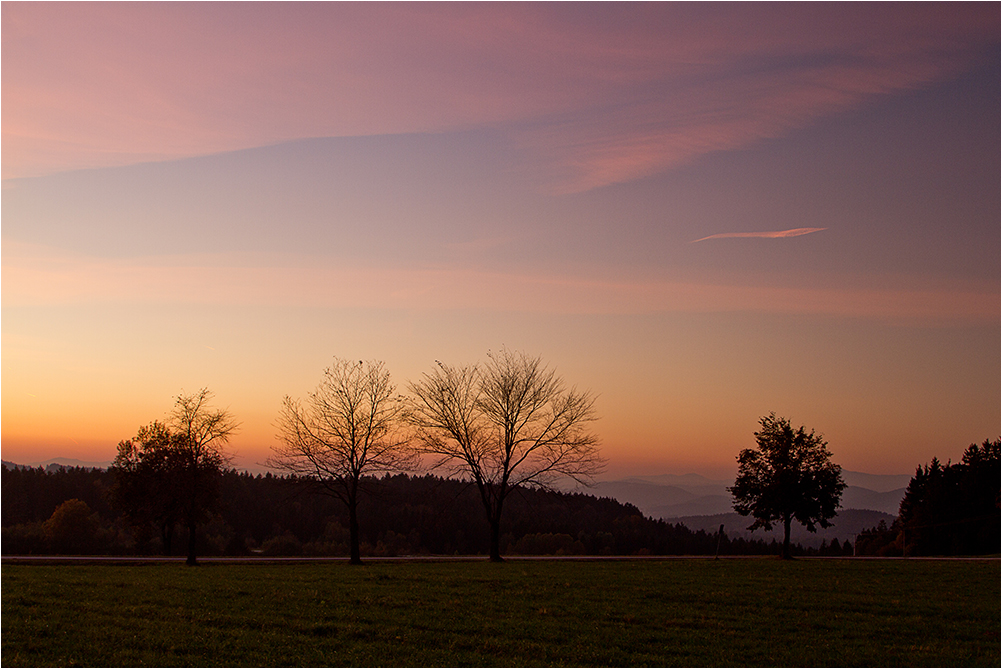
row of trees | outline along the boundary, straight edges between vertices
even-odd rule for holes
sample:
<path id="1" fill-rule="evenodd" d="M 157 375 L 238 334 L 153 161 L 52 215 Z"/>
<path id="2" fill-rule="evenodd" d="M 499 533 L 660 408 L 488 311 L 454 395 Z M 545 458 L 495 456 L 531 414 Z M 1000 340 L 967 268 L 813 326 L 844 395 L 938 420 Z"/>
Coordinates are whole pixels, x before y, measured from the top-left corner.
<path id="1" fill-rule="evenodd" d="M 588 428 L 595 419 L 594 394 L 567 389 L 562 379 L 538 359 L 503 349 L 478 365 L 455 367 L 441 363 L 408 386 L 409 396 L 398 394 L 383 363 L 335 359 L 306 401 L 285 397 L 278 422 L 280 441 L 267 465 L 343 503 L 348 517 L 348 543 L 351 563 L 361 563 L 360 501 L 364 483 L 382 475 L 416 470 L 424 457 L 431 467 L 473 483 L 487 523 L 490 560 L 501 561 L 503 510 L 511 492 L 529 487 L 549 491 L 558 480 L 588 485 L 605 465 L 598 453 L 598 437 Z M 157 533 L 169 553 L 176 524 L 186 529 L 189 564 L 196 563 L 198 527 L 219 498 L 219 479 L 228 460 L 224 446 L 239 427 L 228 411 L 210 407 L 211 393 L 204 389 L 193 395 L 179 395 L 169 421 L 141 427 L 134 438 L 120 443 L 113 470 L 117 481 L 113 496 L 141 535 Z M 755 518 L 749 530 L 783 524 L 782 557 L 791 558 L 790 534 L 793 521 L 804 524 L 809 531 L 830 526 L 846 484 L 822 437 L 772 413 L 761 419 L 756 448 L 740 451 L 739 470 L 732 492 L 736 512 Z M 924 510 L 925 501 L 942 498 L 941 469 L 937 462 L 914 478 L 916 492 L 902 504 Z M 970 484 L 969 473 L 985 471 L 992 453 L 976 450 L 966 456 L 963 473 L 946 479 Z M 932 524 L 914 522 L 903 529 L 925 528 Z"/>
<path id="2" fill-rule="evenodd" d="M 971 444 L 963 454 L 960 463 L 943 465 L 936 457 L 927 465 L 919 466 L 910 482 L 900 505 L 899 514 L 891 527 L 879 526 L 859 535 L 856 548 L 859 555 L 907 556 L 949 555 L 975 555 L 999 552 L 1001 519 L 1000 506 L 1000 458 L 1001 440 L 985 440 L 981 445 Z"/>
<path id="3" fill-rule="evenodd" d="M 724 536 L 646 518 L 635 506 L 582 493 L 565 493 L 517 486 L 509 495 L 499 541 L 504 555 L 709 555 L 719 550 L 722 555 L 777 554 L 779 542 Z M 44 554 L 51 553 L 131 555 L 182 554 L 187 550 L 188 532 L 182 523 L 174 530 L 172 549 L 167 551 L 160 533 L 136 527 L 115 505 L 111 495 L 115 476 L 109 471 L 78 468 L 48 471 L 39 468 L 5 467 L 2 474 L 4 554 Z M 198 556 L 349 556 L 348 508 L 334 496 L 314 495 L 307 479 L 291 475 L 253 475 L 224 469 L 218 481 L 219 502 L 200 525 L 197 538 Z M 484 554 L 491 540 L 475 484 L 437 475 L 397 475 L 362 479 L 359 498 L 360 547 L 362 556 Z M 846 549 L 829 545 L 818 550 L 827 554 Z M 796 545 L 791 549 L 800 555 L 813 553 Z"/>
<path id="4" fill-rule="evenodd" d="M 347 510 L 351 563 L 361 562 L 359 513 L 360 487 L 365 477 L 415 470 L 421 457 L 432 458 L 431 467 L 474 483 L 488 525 L 490 561 L 502 561 L 501 525 L 506 502 L 512 491 L 524 486 L 550 489 L 558 479 L 588 485 L 605 464 L 598 454 L 598 437 L 588 428 L 596 420 L 594 394 L 567 389 L 562 379 L 538 359 L 503 349 L 478 365 L 456 367 L 441 363 L 408 386 L 409 396 L 398 394 L 383 363 L 336 359 L 325 371 L 320 384 L 304 401 L 286 396 L 278 422 L 280 441 L 267 465 L 295 476 L 342 502 Z M 168 549 L 173 525 L 180 519 L 188 530 L 188 563 L 195 563 L 196 527 L 216 497 L 214 478 L 225 461 L 223 447 L 237 426 L 228 412 L 209 408 L 207 390 L 191 396 L 179 396 L 170 423 L 143 426 L 134 439 L 121 442 L 115 468 L 121 481 L 117 498 L 137 524 L 158 529 Z M 756 518 L 750 530 L 782 522 L 785 532 L 782 555 L 789 559 L 791 521 L 803 522 L 810 531 L 830 525 L 845 484 L 821 437 L 772 414 L 762 419 L 756 449 L 743 450 L 739 456 L 739 475 L 732 490 L 737 512 Z"/>
<path id="5" fill-rule="evenodd" d="M 455 367 L 439 362 L 432 371 L 408 386 L 409 397 L 398 394 L 383 363 L 335 359 L 306 401 L 285 397 L 278 423 L 280 441 L 268 466 L 299 477 L 345 504 L 349 516 L 350 562 L 361 563 L 358 510 L 361 484 L 366 477 L 415 470 L 422 456 L 433 458 L 432 467 L 474 482 L 489 527 L 489 558 L 501 562 L 500 526 L 505 503 L 512 491 L 523 486 L 550 487 L 561 478 L 588 485 L 605 464 L 598 454 L 598 437 L 587 428 L 596 419 L 593 394 L 566 388 L 562 379 L 539 359 L 502 349 L 478 365 Z M 179 395 L 170 421 L 141 427 L 135 438 L 120 443 L 114 469 L 120 482 L 116 497 L 135 524 L 158 530 L 168 548 L 174 524 L 182 522 L 188 532 L 188 563 L 196 563 L 196 529 L 218 497 L 218 476 L 227 461 L 225 446 L 238 427 L 228 411 L 210 408 L 211 393 L 205 389 L 193 395 Z"/>
<path id="6" fill-rule="evenodd" d="M 967 447 L 960 463 L 942 465 L 936 457 L 927 465 L 918 467 L 900 504 L 899 515 L 890 528 L 883 523 L 858 535 L 853 554 L 858 555 L 907 556 L 994 554 L 1000 549 L 1000 443 L 998 439 Z M 739 473 L 732 491 L 736 512 L 756 518 L 750 529 L 763 528 L 769 530 L 776 522 L 784 527 L 783 557 L 790 558 L 790 527 L 793 520 L 803 524 L 811 531 L 830 526 L 829 520 L 835 516 L 845 484 L 839 466 L 833 463 L 825 441 L 812 430 L 794 429 L 788 420 L 771 414 L 761 419 L 761 430 L 755 433 L 757 448 L 742 450 L 739 456 Z"/>

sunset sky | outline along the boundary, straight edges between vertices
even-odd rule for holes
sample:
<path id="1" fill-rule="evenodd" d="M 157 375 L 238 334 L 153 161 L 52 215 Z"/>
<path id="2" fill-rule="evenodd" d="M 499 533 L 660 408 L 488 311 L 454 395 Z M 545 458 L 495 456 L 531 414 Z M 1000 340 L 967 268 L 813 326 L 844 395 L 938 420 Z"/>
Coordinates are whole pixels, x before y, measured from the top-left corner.
<path id="1" fill-rule="evenodd" d="M 242 424 L 232 446 L 237 467 L 258 470 L 269 455 L 282 396 L 305 397 L 333 357 L 385 360 L 400 389 L 439 361 L 465 365 L 503 347 L 541 356 L 572 385 L 595 391 L 607 477 L 685 472 L 733 477 L 738 450 L 753 446 L 759 417 L 772 411 L 821 432 L 844 469 L 907 474 L 933 457 L 959 459 L 966 445 L 1001 435 L 1000 4 L 633 4 L 2 3 L 2 454 L 6 461 L 32 463 L 59 456 L 106 463 L 141 424 L 165 418 L 177 393 L 209 387 Z"/>

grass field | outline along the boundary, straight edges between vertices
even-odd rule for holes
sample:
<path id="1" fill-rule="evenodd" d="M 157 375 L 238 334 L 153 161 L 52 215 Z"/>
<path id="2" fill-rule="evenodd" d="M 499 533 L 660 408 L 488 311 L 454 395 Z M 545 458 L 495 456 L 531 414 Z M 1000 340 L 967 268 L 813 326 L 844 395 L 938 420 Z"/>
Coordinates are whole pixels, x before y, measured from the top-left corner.
<path id="1" fill-rule="evenodd" d="M 4 565 L 2 569 L 2 665 L 7 666 L 872 666 L 995 666 L 1000 665 L 1000 562 L 731 559 L 678 559 L 618 562 L 533 561 L 437 563 L 301 564 L 111 565 L 50 566 Z"/>

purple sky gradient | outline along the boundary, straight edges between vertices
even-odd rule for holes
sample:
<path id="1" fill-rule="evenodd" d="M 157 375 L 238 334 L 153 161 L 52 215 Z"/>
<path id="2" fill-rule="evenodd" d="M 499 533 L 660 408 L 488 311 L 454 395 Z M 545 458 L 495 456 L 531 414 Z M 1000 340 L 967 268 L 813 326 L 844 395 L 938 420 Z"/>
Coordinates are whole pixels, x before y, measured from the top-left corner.
<path id="1" fill-rule="evenodd" d="M 383 359 L 402 387 L 439 359 L 459 365 L 502 346 L 544 356 L 572 384 L 596 390 L 609 477 L 654 469 L 728 474 L 763 416 L 772 411 L 825 433 L 837 461 L 852 470 L 900 474 L 1000 432 L 1000 8 L 992 4 L 360 4 L 181 4 L 5 3 L 2 7 L 3 458 L 31 462 L 58 455 L 105 461 L 139 425 L 163 417 L 177 392 L 207 386 L 243 421 L 236 464 L 254 468 L 268 456 L 281 397 L 312 391 L 331 356 Z"/>

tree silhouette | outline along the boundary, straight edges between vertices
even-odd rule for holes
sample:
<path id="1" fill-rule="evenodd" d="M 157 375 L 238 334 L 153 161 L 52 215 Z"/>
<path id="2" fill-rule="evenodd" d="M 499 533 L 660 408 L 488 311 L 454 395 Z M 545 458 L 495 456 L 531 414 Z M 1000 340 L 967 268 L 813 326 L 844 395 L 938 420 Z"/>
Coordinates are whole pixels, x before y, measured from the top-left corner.
<path id="1" fill-rule="evenodd" d="M 228 410 L 213 409 L 209 405 L 213 395 L 207 388 L 192 394 L 177 396 L 168 424 L 154 423 L 140 429 L 134 439 L 121 442 L 115 464 L 118 482 L 118 500 L 133 518 L 151 520 L 160 526 L 165 549 L 169 551 L 175 519 L 182 521 L 188 531 L 187 565 L 196 565 L 196 528 L 217 501 L 220 475 L 229 458 L 224 449 L 231 435 L 235 433 L 238 425 Z"/>
<path id="2" fill-rule="evenodd" d="M 224 450 L 229 439 L 236 431 L 238 425 L 228 410 L 213 409 L 208 405 L 214 394 L 205 388 L 190 395 L 179 394 L 169 423 L 177 438 L 175 446 L 182 463 L 180 482 L 182 516 L 188 531 L 188 546 L 187 565 L 196 565 L 196 528 L 217 500 L 220 475 L 223 467 L 229 462 L 229 457 Z"/>
<path id="3" fill-rule="evenodd" d="M 734 498 L 734 508 L 739 514 L 753 516 L 756 520 L 748 529 L 764 528 L 769 531 L 776 522 L 783 523 L 784 539 L 781 556 L 790 559 L 790 525 L 795 520 L 814 533 L 817 525 L 824 528 L 830 526 L 829 519 L 835 516 L 842 492 L 846 485 L 842 480 L 840 467 L 830 462 L 831 453 L 827 449 L 827 443 L 812 431 L 806 433 L 803 426 L 794 431 L 788 419 L 777 417 L 772 413 L 760 419 L 761 431 L 754 433 L 757 443 L 756 449 L 743 449 L 738 456 L 739 470 L 734 487 L 728 487 Z"/>
<path id="4" fill-rule="evenodd" d="M 399 472 L 413 469 L 417 462 L 413 451 L 400 430 L 404 407 L 382 362 L 357 362 L 337 359 L 325 371 L 321 383 L 304 404 L 287 396 L 279 419 L 281 445 L 273 448 L 275 455 L 267 462 L 270 466 L 286 472 L 307 477 L 321 486 L 324 491 L 342 501 L 349 509 L 350 563 L 361 563 L 358 511 L 360 482 L 365 475 Z"/>
<path id="5" fill-rule="evenodd" d="M 178 482 L 182 465 L 175 437 L 163 423 L 155 422 L 139 428 L 134 438 L 121 441 L 112 468 L 116 476 L 116 483 L 112 492 L 114 502 L 126 515 L 137 534 L 140 545 L 144 545 L 149 537 L 149 530 L 152 526 L 159 532 L 164 554 L 170 556 L 175 527 L 181 516 L 181 503 Z"/>
<path id="6" fill-rule="evenodd" d="M 437 367 L 409 387 L 414 397 L 410 416 L 424 452 L 439 458 L 435 467 L 453 465 L 455 473 L 468 477 L 475 483 L 490 526 L 489 560 L 501 562 L 500 529 L 504 501 L 515 486 L 549 487 L 561 476 L 588 485 L 605 464 L 597 452 L 598 437 L 586 429 L 595 418 L 594 395 L 565 389 L 562 379 L 538 359 L 505 350 L 489 356 L 488 362 L 482 366 L 452 367 L 437 361 Z"/>
<path id="7" fill-rule="evenodd" d="M 97 524 L 93 517 L 93 510 L 84 502 L 75 498 L 63 502 L 56 508 L 51 516 L 43 525 L 44 530 L 54 551 L 58 553 L 87 553 L 93 549 L 95 532 Z"/>
<path id="8" fill-rule="evenodd" d="M 895 540 L 895 550 L 904 555 L 938 555 L 981 554 L 998 552 L 1000 539 L 1000 440 L 987 440 L 980 445 L 971 444 L 963 454 L 961 463 L 944 465 L 935 457 L 929 465 L 918 467 L 905 492 L 895 526 L 899 533 Z"/>

